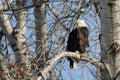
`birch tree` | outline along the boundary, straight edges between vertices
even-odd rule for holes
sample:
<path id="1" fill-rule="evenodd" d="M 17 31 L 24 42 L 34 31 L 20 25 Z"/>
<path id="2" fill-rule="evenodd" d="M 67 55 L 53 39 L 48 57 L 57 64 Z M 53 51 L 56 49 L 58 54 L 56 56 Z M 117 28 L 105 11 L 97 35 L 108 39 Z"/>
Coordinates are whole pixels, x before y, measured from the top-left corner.
<path id="1" fill-rule="evenodd" d="M 118 80 L 120 79 L 119 76 L 119 70 L 120 64 L 119 66 L 120 61 L 119 63 L 120 59 L 119 61 L 120 57 L 119 58 L 120 54 L 119 56 L 120 51 L 119 53 L 120 47 L 120 24 L 119 26 L 120 22 L 119 20 L 120 16 L 119 18 L 120 14 L 119 16 L 120 13 L 119 12 L 120 0 L 105 0 L 107 1 L 101 0 L 100 3 L 101 9 L 100 13 L 101 25 L 101 48 L 102 50 L 101 55 L 101 59 L 105 64 L 108 71 L 106 72 L 103 71 L 105 70 L 102 70 L 101 75 L 102 75 L 101 79 L 104 80 Z"/>
<path id="2" fill-rule="evenodd" d="M 47 55 L 47 37 L 46 22 L 46 13 L 45 4 L 43 1 L 41 4 L 35 7 L 34 12 L 35 18 L 36 22 L 35 20 L 36 28 L 36 51 L 37 59 L 38 63 L 41 63 L 37 65 L 39 65 L 40 70 L 41 69 L 43 68 L 45 63 L 46 63 Z M 33 0 L 34 4 L 37 4 L 39 1 L 40 0 L 36 1 L 38 0 Z"/>
<path id="3" fill-rule="evenodd" d="M 22 71 L 22 72 L 24 75 L 28 73 L 23 71 L 25 70 L 24 69 L 30 70 L 29 65 L 30 67 L 29 55 L 29 51 L 26 41 L 25 37 L 26 27 L 26 14 L 27 14 L 26 10 L 22 11 L 19 9 L 24 7 L 22 6 L 25 6 L 25 2 L 26 4 L 25 0 L 24 1 L 18 0 L 16 2 L 16 6 L 17 8 L 15 12 L 14 10 L 16 20 L 17 22 L 15 26 L 16 26 L 14 30 L 13 27 L 14 26 L 12 26 L 7 13 L 3 13 L 2 11 L 9 8 L 9 7 L 6 2 L 4 5 L 4 2 L 3 4 L 1 0 L 0 3 L 0 7 L 1 5 L 0 12 L 1 10 L 0 19 L 1 24 L 0 25 L 2 29 L 3 34 L 6 35 L 7 39 L 8 39 L 9 43 L 11 46 L 14 52 L 16 60 L 16 63 L 13 65 L 17 64 L 16 65 L 18 69 L 18 70 Z M 18 72 L 16 75 L 16 77 L 21 76 L 19 77 L 23 76 Z M 12 0 L 7 3 L 10 5 L 13 3 L 13 0 Z M 7 70 L 6 68 L 5 71 Z"/>

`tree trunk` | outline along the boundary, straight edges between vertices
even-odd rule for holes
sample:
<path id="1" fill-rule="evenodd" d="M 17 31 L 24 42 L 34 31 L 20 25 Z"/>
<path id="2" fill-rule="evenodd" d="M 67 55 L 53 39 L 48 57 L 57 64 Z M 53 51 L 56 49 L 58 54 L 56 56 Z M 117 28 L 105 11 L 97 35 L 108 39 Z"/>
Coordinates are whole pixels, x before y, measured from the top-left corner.
<path id="1" fill-rule="evenodd" d="M 27 73 L 25 74 L 30 75 L 30 67 L 29 54 L 30 50 L 29 52 L 29 47 L 27 46 L 26 37 L 25 39 L 26 27 L 26 19 L 27 11 L 25 10 L 20 10 L 20 8 L 21 8 L 26 5 L 26 4 L 25 0 L 24 1 L 22 0 L 17 0 L 16 2 L 17 6 L 17 10 L 15 12 L 16 18 L 15 16 L 17 23 L 15 29 L 13 29 L 13 25 L 12 27 L 10 20 L 9 21 L 9 16 L 6 12 L 5 14 L 1 13 L 0 16 L 0 20 L 1 24 L 0 25 L 2 29 L 3 33 L 7 38 L 15 54 L 16 62 L 18 68 L 22 68 L 23 69 L 24 67 L 24 73 Z M 1 5 L 0 9 L 1 11 L 4 10 L 4 6 L 2 2 L 0 0 L 0 7 Z"/>
<path id="2" fill-rule="evenodd" d="M 14 33 L 17 44 L 18 45 L 19 44 L 20 49 L 19 50 L 15 52 L 15 56 L 17 60 L 18 65 L 19 64 L 22 63 L 26 64 L 27 68 L 30 64 L 29 57 L 29 48 L 28 48 L 25 36 L 26 30 L 26 25 L 27 11 L 25 10 L 20 10 L 22 11 L 19 10 L 16 14 L 17 25 L 16 25 Z M 17 0 L 16 4 L 17 4 L 18 9 L 19 9 L 25 6 L 26 3 L 25 0 L 24 1 L 22 0 Z"/>
<path id="3" fill-rule="evenodd" d="M 45 7 L 45 3 L 41 3 L 40 5 L 35 7 L 34 12 L 35 18 L 36 32 L 36 50 L 37 60 L 39 64 L 38 65 L 39 68 L 42 69 L 44 68 L 44 64 L 46 63 L 47 53 L 46 55 L 47 49 L 47 37 L 46 22 L 46 16 Z"/>
<path id="4" fill-rule="evenodd" d="M 100 10 L 101 26 L 101 37 L 100 35 L 101 47 L 102 50 L 101 55 L 101 61 L 105 63 L 106 67 L 106 70 L 101 70 L 101 80 L 119 80 L 116 75 L 118 75 L 119 71 L 120 63 L 120 56 L 119 52 L 120 53 L 119 49 L 120 45 L 119 46 L 120 42 L 120 19 L 119 21 L 120 15 L 118 14 L 120 14 L 119 10 L 120 4 L 120 0 L 101 0 L 100 2 L 101 12 Z"/>

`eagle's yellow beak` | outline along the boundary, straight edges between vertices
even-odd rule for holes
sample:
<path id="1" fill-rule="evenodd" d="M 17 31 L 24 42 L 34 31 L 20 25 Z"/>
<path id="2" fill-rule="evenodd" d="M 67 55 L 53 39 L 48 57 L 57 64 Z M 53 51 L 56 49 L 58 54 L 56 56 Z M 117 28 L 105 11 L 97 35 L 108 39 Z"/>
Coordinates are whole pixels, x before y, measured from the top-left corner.
<path id="1" fill-rule="evenodd" d="M 81 22 L 78 22 L 77 25 L 78 28 L 82 27 L 81 26 Z"/>

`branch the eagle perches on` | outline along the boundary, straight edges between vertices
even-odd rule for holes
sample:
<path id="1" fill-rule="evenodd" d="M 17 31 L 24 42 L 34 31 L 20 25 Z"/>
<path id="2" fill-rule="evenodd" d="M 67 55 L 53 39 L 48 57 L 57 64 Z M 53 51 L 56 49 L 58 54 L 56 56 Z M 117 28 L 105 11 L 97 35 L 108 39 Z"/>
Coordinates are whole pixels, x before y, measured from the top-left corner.
<path id="1" fill-rule="evenodd" d="M 66 57 L 72 57 L 76 59 L 79 59 L 81 61 L 85 61 L 90 63 L 96 66 L 97 67 L 101 68 L 105 68 L 105 64 L 96 59 L 91 58 L 87 56 L 82 56 L 82 57 L 78 54 L 80 53 L 70 52 L 64 51 L 66 52 L 62 52 L 58 54 L 53 57 L 47 62 L 47 66 L 41 71 L 41 75 L 38 76 L 36 80 L 46 80 L 46 77 L 49 72 L 53 67 L 56 62 L 60 59 Z"/>

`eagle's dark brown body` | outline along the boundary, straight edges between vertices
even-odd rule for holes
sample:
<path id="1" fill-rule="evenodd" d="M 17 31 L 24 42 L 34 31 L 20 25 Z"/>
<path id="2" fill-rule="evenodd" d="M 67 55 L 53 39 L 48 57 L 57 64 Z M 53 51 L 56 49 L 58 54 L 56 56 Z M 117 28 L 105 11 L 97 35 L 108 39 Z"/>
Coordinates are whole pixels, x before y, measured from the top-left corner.
<path id="1" fill-rule="evenodd" d="M 90 46 L 89 45 L 88 38 L 89 32 L 87 28 L 86 27 L 82 27 L 80 28 L 76 28 L 72 31 L 69 33 L 69 35 L 67 45 L 67 51 L 69 51 L 74 52 L 79 51 L 80 54 L 83 53 L 81 54 L 85 53 L 86 47 Z M 70 67 L 73 68 L 73 60 L 70 58 L 67 59 L 70 61 Z"/>

